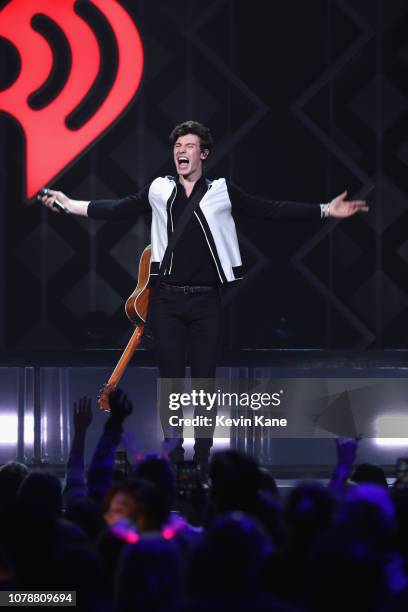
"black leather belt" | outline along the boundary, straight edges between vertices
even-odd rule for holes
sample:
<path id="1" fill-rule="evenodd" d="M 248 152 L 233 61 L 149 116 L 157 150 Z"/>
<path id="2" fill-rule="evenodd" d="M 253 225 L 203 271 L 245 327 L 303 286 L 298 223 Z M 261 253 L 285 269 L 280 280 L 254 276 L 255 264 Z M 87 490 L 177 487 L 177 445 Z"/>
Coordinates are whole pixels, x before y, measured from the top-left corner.
<path id="1" fill-rule="evenodd" d="M 161 285 L 165 290 L 173 292 L 177 292 L 187 294 L 199 293 L 203 293 L 213 291 L 214 291 L 218 288 L 214 286 L 188 286 L 190 285 L 184 286 L 174 285 L 162 282 Z"/>

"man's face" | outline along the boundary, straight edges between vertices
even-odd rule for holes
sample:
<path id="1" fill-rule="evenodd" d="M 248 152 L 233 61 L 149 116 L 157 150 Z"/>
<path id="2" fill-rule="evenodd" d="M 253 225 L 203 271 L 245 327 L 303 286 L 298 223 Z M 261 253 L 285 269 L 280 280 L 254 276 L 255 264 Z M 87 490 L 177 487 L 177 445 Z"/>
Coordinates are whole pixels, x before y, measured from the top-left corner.
<path id="1" fill-rule="evenodd" d="M 196 134 L 187 134 L 178 138 L 174 144 L 173 153 L 174 163 L 175 163 L 178 174 L 186 178 L 196 175 L 200 176 L 202 172 L 202 162 L 207 156 L 209 150 L 201 150 L 200 139 Z"/>

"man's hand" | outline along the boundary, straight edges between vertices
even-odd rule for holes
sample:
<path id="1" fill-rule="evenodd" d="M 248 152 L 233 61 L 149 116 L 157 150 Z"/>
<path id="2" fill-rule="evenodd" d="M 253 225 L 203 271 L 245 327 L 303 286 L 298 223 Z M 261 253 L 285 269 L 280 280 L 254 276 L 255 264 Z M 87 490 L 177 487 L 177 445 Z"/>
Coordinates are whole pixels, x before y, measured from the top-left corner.
<path id="1" fill-rule="evenodd" d="M 75 432 L 84 431 L 89 427 L 92 421 L 93 417 L 91 407 L 92 401 L 90 397 L 84 396 L 80 398 L 78 404 L 74 401 L 73 408 L 73 416 Z"/>
<path id="2" fill-rule="evenodd" d="M 329 204 L 329 209 L 330 211 L 329 216 L 335 218 L 344 218 L 349 217 L 359 212 L 368 212 L 369 208 L 365 200 L 356 200 L 350 201 L 346 200 L 347 195 L 347 191 L 344 192 L 332 200 Z"/>
<path id="3" fill-rule="evenodd" d="M 60 202 L 67 210 L 71 212 L 72 202 L 64 193 L 60 191 L 56 191 L 49 189 L 47 191 L 47 195 L 42 196 L 40 195 L 37 196 L 38 200 L 40 201 L 48 208 L 53 212 L 60 213 L 61 211 L 54 207 L 55 200 L 56 201 Z"/>
<path id="4" fill-rule="evenodd" d="M 120 388 L 116 388 L 114 391 L 109 394 L 110 420 L 114 421 L 118 423 L 122 423 L 132 412 L 133 408 L 132 402 L 128 399 L 126 395 Z"/>

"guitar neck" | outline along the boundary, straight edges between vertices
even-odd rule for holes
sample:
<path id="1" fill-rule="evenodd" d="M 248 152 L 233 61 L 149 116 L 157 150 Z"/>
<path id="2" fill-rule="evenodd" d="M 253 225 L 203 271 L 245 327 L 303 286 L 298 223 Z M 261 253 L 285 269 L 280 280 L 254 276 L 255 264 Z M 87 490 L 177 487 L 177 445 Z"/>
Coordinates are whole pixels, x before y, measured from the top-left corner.
<path id="1" fill-rule="evenodd" d="M 108 383 L 108 387 L 115 388 L 119 382 L 125 370 L 133 355 L 140 343 L 143 334 L 144 328 L 144 324 L 139 324 L 135 329 L 115 368 L 110 377 Z"/>

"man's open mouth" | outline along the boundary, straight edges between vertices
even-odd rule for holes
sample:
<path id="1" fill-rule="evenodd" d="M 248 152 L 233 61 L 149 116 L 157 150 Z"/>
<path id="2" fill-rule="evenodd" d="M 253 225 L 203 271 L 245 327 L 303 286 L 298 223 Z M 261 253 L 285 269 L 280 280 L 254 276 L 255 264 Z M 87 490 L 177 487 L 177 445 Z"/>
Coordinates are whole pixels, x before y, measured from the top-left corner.
<path id="1" fill-rule="evenodd" d="M 189 163 L 189 159 L 186 157 L 182 157 L 182 156 L 178 158 L 178 164 L 180 168 L 181 169 L 186 169 Z"/>

